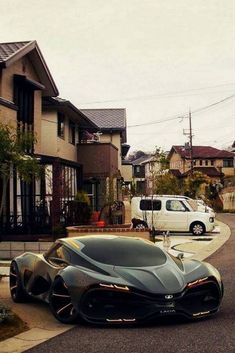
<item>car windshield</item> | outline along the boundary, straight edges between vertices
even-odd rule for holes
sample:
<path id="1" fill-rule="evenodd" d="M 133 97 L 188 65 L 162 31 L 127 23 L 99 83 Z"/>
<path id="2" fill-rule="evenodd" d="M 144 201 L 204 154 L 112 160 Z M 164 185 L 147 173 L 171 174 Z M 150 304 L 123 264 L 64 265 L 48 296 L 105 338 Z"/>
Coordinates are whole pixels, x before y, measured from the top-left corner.
<path id="1" fill-rule="evenodd" d="M 85 245 L 81 251 L 86 255 L 92 259 L 98 262 L 114 266 L 133 267 L 160 266 L 165 263 L 167 258 L 164 252 L 159 248 L 153 244 L 149 242 L 139 239 L 132 239 L 123 237 L 111 238 L 110 239 L 94 238 L 79 239 L 81 240 L 79 241 Z"/>
<path id="2" fill-rule="evenodd" d="M 187 199 L 188 204 L 189 204 L 194 211 L 197 211 L 198 209 L 197 201 L 192 199 Z"/>

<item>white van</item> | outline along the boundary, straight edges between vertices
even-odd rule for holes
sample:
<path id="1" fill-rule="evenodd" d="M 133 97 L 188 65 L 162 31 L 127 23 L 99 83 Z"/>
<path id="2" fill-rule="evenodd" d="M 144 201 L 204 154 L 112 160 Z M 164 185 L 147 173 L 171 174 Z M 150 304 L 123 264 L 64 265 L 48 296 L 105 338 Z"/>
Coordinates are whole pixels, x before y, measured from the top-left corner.
<path id="1" fill-rule="evenodd" d="M 154 228 L 159 231 L 166 231 L 189 232 L 193 233 L 195 235 L 201 235 L 206 232 L 211 232 L 215 226 L 214 217 L 208 212 L 195 211 L 188 201 L 184 197 L 164 196 L 154 196 L 142 197 L 133 197 L 131 201 L 131 206 L 132 224 L 134 228 Z"/>
<path id="2" fill-rule="evenodd" d="M 196 211 L 204 212 L 208 212 L 212 215 L 211 216 L 215 218 L 215 212 L 212 208 L 205 204 L 205 202 L 201 199 L 193 199 L 187 196 L 181 195 L 153 195 L 158 197 L 161 196 L 168 197 L 173 198 L 171 197 L 178 198 L 183 198 L 188 201 L 188 202 L 195 212 Z"/>

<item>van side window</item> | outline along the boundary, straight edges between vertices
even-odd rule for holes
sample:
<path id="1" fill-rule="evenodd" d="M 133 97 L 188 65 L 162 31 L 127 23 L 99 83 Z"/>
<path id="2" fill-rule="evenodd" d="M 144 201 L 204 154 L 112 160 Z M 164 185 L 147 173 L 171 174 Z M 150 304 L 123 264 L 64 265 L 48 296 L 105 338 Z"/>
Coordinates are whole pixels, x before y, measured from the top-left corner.
<path id="1" fill-rule="evenodd" d="M 166 203 L 166 210 L 170 211 L 174 211 L 183 212 L 187 211 L 186 207 L 185 206 L 182 202 L 183 201 L 177 200 L 167 200 Z"/>
<path id="2" fill-rule="evenodd" d="M 144 211 L 152 211 L 152 210 L 156 211 L 161 210 L 161 201 L 159 200 L 143 199 L 140 202 L 140 209 Z M 152 203 L 153 200 L 153 205 Z"/>

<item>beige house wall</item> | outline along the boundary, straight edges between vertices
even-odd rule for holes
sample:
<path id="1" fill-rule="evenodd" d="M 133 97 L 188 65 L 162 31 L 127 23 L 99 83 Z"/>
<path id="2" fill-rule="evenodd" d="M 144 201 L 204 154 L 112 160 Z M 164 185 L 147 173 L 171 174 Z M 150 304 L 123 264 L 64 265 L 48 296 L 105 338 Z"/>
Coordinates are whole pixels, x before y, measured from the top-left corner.
<path id="1" fill-rule="evenodd" d="M 173 153 L 170 159 L 170 169 L 179 169 L 181 173 L 184 173 L 186 171 L 185 168 L 185 164 L 183 160 L 180 156 L 180 155 L 174 152 Z"/>
<path id="2" fill-rule="evenodd" d="M 225 176 L 235 176 L 235 168 L 231 168 L 227 167 L 229 168 L 222 168 L 222 174 L 223 172 Z"/>
<path id="3" fill-rule="evenodd" d="M 14 102 L 14 75 L 16 74 L 25 76 L 29 79 L 39 82 L 39 78 L 35 70 L 28 57 L 27 56 L 20 59 L 8 67 L 2 70 L 1 77 L 1 89 L 0 96 L 5 99 Z M 35 145 L 35 153 L 41 153 L 41 91 L 34 91 L 34 130 L 37 142 Z M 0 121 L 4 121 L 8 124 L 10 124 L 15 127 L 17 122 L 17 116 L 16 112 L 6 107 L 4 111 L 1 105 L 0 116 Z"/>
<path id="4" fill-rule="evenodd" d="M 65 124 L 64 139 L 57 136 L 57 114 L 54 110 L 53 112 L 43 112 L 42 119 L 41 129 L 42 141 L 42 145 L 41 154 L 51 156 L 58 157 L 72 161 L 77 162 L 77 149 L 76 145 L 69 143 L 69 118 L 65 116 Z"/>
<path id="5" fill-rule="evenodd" d="M 14 110 L 4 106 L 0 104 L 0 121 L 1 123 L 9 125 L 15 128 L 16 128 L 17 124 L 16 123 L 16 116 L 17 112 Z"/>
<path id="6" fill-rule="evenodd" d="M 35 70 L 33 66 L 27 56 L 25 56 L 14 63 L 8 67 L 2 70 L 2 84 L 1 91 L 2 89 L 1 96 L 4 98 L 8 100 L 13 101 L 14 97 L 14 89 L 13 91 L 14 84 L 13 80 L 14 78 L 14 74 L 23 75 L 27 77 L 29 79 L 34 80 L 38 82 L 40 82 Z"/>
<path id="7" fill-rule="evenodd" d="M 125 182 L 131 182 L 132 180 L 132 165 L 122 165 L 121 168 L 121 174 L 124 179 Z"/>

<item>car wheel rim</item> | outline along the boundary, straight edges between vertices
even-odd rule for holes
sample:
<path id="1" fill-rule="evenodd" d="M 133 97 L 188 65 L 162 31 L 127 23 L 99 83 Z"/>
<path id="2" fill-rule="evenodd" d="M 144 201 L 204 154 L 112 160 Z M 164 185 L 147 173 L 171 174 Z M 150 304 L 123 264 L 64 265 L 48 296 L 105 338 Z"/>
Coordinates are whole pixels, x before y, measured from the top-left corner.
<path id="1" fill-rule="evenodd" d="M 203 233 L 203 228 L 200 224 L 196 224 L 193 228 L 193 230 L 194 234 L 199 235 Z"/>
<path id="2" fill-rule="evenodd" d="M 50 298 L 50 303 L 53 310 L 57 318 L 62 321 L 66 321 L 71 319 L 76 315 L 76 311 L 72 303 L 70 294 L 69 293 L 68 289 L 64 281 L 61 280 L 56 282 L 52 289 L 51 295 Z"/>
<path id="3" fill-rule="evenodd" d="M 144 224 L 140 223 L 136 226 L 136 229 L 145 229 L 145 228 Z"/>
<path id="4" fill-rule="evenodd" d="M 11 296 L 14 298 L 16 298 L 17 291 L 19 280 L 19 276 L 17 272 L 17 269 L 15 264 L 12 264 L 10 268 L 10 288 Z"/>

